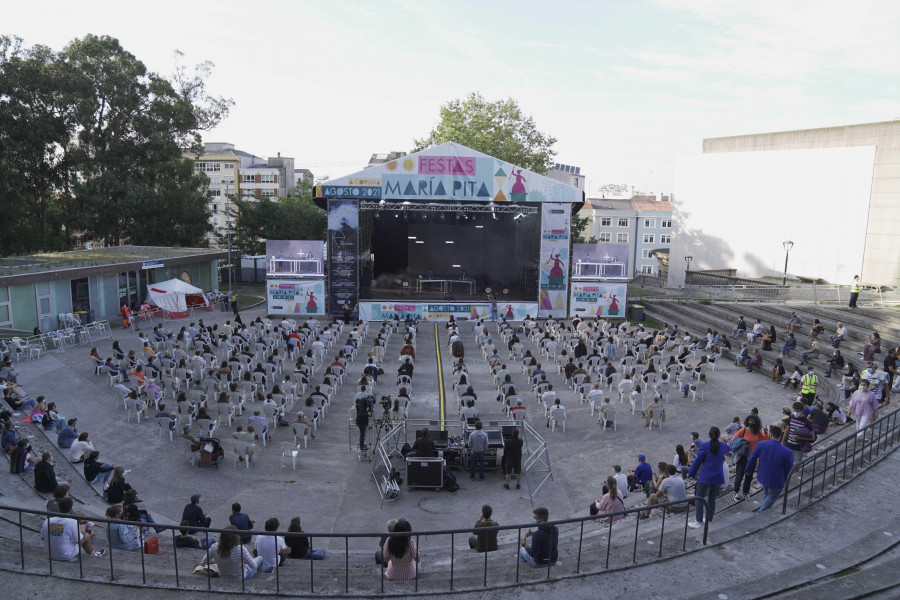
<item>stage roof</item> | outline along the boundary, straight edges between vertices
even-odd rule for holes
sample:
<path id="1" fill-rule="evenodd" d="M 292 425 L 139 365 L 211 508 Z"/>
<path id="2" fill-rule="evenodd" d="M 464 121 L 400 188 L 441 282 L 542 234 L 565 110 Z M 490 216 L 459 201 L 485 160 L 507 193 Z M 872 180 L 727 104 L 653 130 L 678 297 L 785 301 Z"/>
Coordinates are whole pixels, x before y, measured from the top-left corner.
<path id="1" fill-rule="evenodd" d="M 584 193 L 577 188 L 527 170 L 453 142 L 448 142 L 316 186 L 315 195 L 316 199 L 340 198 L 364 200 L 382 199 L 412 201 L 525 202 L 584 203 Z"/>

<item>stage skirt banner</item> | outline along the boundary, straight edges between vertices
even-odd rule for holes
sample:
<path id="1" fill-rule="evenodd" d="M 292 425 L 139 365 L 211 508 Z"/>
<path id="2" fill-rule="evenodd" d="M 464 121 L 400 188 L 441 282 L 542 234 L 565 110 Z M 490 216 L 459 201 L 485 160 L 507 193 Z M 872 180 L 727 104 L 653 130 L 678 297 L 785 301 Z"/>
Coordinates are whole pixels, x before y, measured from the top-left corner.
<path id="1" fill-rule="evenodd" d="M 312 280 L 290 280 L 270 279 L 266 281 L 268 314 L 273 315 L 293 315 L 297 316 L 306 315 L 325 315 L 326 300 L 324 279 Z"/>
<path id="2" fill-rule="evenodd" d="M 625 318 L 627 283 L 611 283 L 595 281 L 573 281 L 571 282 L 570 303 L 570 316 L 608 318 Z"/>
<path id="3" fill-rule="evenodd" d="M 547 203 L 542 205 L 540 276 L 539 317 L 565 317 L 567 313 L 567 278 L 569 263 L 570 205 L 558 203 Z"/>
<path id="4" fill-rule="evenodd" d="M 358 300 L 358 281 L 359 277 L 358 244 L 359 212 L 356 200 L 328 200 L 328 255 L 329 315 L 342 315 L 344 302 L 348 302 L 352 308 Z"/>
<path id="5" fill-rule="evenodd" d="M 395 316 L 401 320 L 409 316 L 417 320 L 448 321 L 451 315 L 457 320 L 464 320 L 491 319 L 491 303 L 470 303 L 460 302 L 446 303 L 414 302 L 397 302 L 391 301 L 381 302 L 373 301 L 359 303 L 360 320 L 371 321 L 393 320 Z M 535 317 L 538 311 L 538 303 L 516 302 L 506 303 L 498 301 L 498 320 L 504 318 L 509 321 L 522 321 L 528 316 Z"/>

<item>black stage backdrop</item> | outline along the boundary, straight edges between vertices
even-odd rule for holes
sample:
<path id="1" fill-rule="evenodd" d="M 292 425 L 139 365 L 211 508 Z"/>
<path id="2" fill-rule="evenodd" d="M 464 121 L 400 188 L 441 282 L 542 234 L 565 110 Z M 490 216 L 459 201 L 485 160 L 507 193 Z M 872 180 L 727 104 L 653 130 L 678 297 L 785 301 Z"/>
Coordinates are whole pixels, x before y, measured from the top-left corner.
<path id="1" fill-rule="evenodd" d="M 513 301 L 536 301 L 539 275 L 540 229 L 540 214 L 516 218 L 512 215 L 497 215 L 496 220 L 489 214 L 463 216 L 453 212 L 435 213 L 406 213 L 382 211 L 376 218 L 376 212 L 361 212 L 360 217 L 360 295 L 361 299 L 415 298 L 472 299 L 483 298 L 488 287 L 500 295 L 505 288 L 509 292 L 501 297 Z M 416 294 L 415 279 L 423 278 L 446 279 L 466 279 L 475 281 L 475 293 L 471 295 L 467 285 L 454 284 L 449 293 L 439 294 L 436 286 L 428 286 L 426 293 Z"/>

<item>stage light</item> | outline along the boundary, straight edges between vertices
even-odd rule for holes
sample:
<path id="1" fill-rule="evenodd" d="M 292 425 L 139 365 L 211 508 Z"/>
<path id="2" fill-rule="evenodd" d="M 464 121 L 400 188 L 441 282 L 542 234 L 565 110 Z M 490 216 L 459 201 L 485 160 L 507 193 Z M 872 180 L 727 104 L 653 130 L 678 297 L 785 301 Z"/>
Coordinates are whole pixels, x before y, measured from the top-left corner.
<path id="1" fill-rule="evenodd" d="M 399 213 L 398 213 L 394 215 L 396 217 L 394 218 L 399 218 Z"/>
<path id="2" fill-rule="evenodd" d="M 424 244 L 424 241 L 418 240 L 416 240 L 415 243 L 418 244 Z"/>
<path id="3" fill-rule="evenodd" d="M 478 229 L 482 229 L 485 227 L 482 225 L 475 225 L 475 228 Z"/>
<path id="4" fill-rule="evenodd" d="M 450 240 L 448 240 L 444 242 L 446 243 L 444 244 L 454 244 L 454 241 Z"/>
<path id="5" fill-rule="evenodd" d="M 457 264 L 453 264 L 452 266 L 451 264 L 452 268 L 461 268 L 461 265 Z"/>
<path id="6" fill-rule="evenodd" d="M 441 213 L 440 214 L 440 220 L 443 221 L 445 220 L 445 216 L 443 212 Z"/>
<path id="7" fill-rule="evenodd" d="M 408 239 L 413 240 L 417 239 L 417 237 L 415 236 L 408 236 Z"/>

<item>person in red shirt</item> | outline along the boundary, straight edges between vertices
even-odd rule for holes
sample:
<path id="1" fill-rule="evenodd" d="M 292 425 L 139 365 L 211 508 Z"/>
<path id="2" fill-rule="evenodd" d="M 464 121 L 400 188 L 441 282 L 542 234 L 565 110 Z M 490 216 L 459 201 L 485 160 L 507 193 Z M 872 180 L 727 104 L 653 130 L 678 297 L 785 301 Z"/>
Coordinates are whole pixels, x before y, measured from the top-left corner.
<path id="1" fill-rule="evenodd" d="M 734 492 L 735 501 L 747 500 L 753 476 L 752 472 L 745 472 L 749 458 L 760 441 L 770 440 L 768 434 L 763 428 L 760 419 L 757 415 L 751 414 L 745 419 L 743 428 L 739 429 L 731 439 L 732 446 L 736 448 L 734 441 L 738 438 L 745 440 L 749 446 L 749 451 L 742 453 L 735 463 Z"/>

